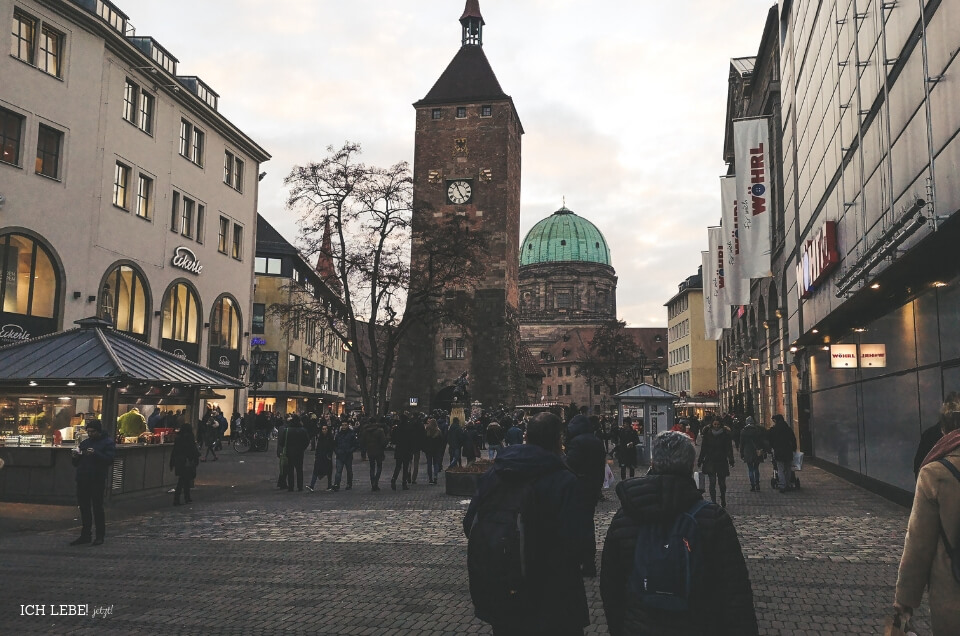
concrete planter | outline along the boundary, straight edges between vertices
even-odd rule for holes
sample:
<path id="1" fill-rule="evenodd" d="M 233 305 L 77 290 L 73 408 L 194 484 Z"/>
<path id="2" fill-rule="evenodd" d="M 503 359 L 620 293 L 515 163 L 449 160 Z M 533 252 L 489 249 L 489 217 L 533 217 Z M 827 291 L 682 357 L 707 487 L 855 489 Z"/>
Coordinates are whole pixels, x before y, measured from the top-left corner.
<path id="1" fill-rule="evenodd" d="M 461 473 L 448 471 L 444 473 L 446 494 L 451 495 L 468 497 L 472 497 L 476 494 L 479 479 L 483 473 Z"/>

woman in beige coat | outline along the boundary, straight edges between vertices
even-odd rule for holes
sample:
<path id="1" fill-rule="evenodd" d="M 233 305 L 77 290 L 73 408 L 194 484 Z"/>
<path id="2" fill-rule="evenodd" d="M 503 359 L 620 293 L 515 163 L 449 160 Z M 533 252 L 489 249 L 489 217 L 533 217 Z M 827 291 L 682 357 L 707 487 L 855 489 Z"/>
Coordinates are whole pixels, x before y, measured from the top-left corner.
<path id="1" fill-rule="evenodd" d="M 942 538 L 941 524 L 955 552 L 959 549 L 960 537 L 960 481 L 939 460 L 944 459 L 960 470 L 960 394 L 951 393 L 941 408 L 940 422 L 945 436 L 926 457 L 920 470 L 896 585 L 895 610 L 903 616 L 908 618 L 921 601 L 924 589 L 928 588 L 933 636 L 952 636 L 960 634 L 960 584 L 953 577 L 951 560 Z"/>

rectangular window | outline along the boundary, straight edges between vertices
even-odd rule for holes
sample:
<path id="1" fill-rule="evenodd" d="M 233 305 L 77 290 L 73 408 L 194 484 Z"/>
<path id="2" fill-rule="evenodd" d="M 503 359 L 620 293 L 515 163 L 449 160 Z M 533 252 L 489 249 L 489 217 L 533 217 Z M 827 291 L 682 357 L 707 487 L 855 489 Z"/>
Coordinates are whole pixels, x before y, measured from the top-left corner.
<path id="1" fill-rule="evenodd" d="M 453 359 L 453 339 L 448 338 L 443 340 L 444 359 Z"/>
<path id="2" fill-rule="evenodd" d="M 37 154 L 35 167 L 36 173 L 55 179 L 59 179 L 59 160 L 63 136 L 63 133 L 59 131 L 41 124 L 39 127 Z"/>
<path id="3" fill-rule="evenodd" d="M 173 232 L 179 232 L 180 206 L 180 196 L 178 192 L 173 192 L 172 198 L 171 221 L 170 230 Z"/>
<path id="4" fill-rule="evenodd" d="M 11 55 L 30 64 L 34 63 L 35 42 L 36 28 L 36 20 L 18 10 L 14 10 L 12 29 L 12 37 Z"/>
<path id="5" fill-rule="evenodd" d="M 224 254 L 228 254 L 228 244 L 229 222 L 227 218 L 221 216 L 219 220 L 218 251 Z M 260 258 L 257 258 L 257 265 L 259 265 Z"/>
<path id="6" fill-rule="evenodd" d="M 205 206 L 199 203 L 197 206 L 196 235 L 196 241 L 201 244 L 204 242 L 205 219 Z"/>
<path id="7" fill-rule="evenodd" d="M 179 151 L 180 155 L 186 158 L 189 158 L 189 147 L 192 131 L 192 127 L 190 123 L 185 120 L 181 120 L 179 147 Z"/>
<path id="8" fill-rule="evenodd" d="M 466 107 L 457 107 L 456 112 L 456 116 L 458 119 L 461 118 L 466 118 Z"/>
<path id="9" fill-rule="evenodd" d="M 5 163 L 19 166 L 20 162 L 20 145 L 24 118 L 17 114 L 0 108 L 0 159 Z"/>
<path id="10" fill-rule="evenodd" d="M 181 218 L 180 231 L 181 235 L 187 238 L 192 238 L 193 234 L 193 219 L 195 202 L 187 197 L 183 197 L 183 202 L 181 214 Z"/>
<path id="11" fill-rule="evenodd" d="M 115 169 L 115 177 L 113 197 L 113 204 L 124 209 L 128 209 L 128 192 L 130 176 L 130 168 L 117 161 Z"/>
<path id="12" fill-rule="evenodd" d="M 125 85 L 123 109 L 123 118 L 128 122 L 136 124 L 137 101 L 139 90 L 138 86 L 127 78 Z"/>
<path id="13" fill-rule="evenodd" d="M 138 181 L 137 204 L 137 216 L 149 220 L 152 216 L 152 202 L 153 180 L 140 173 Z"/>
<path id="14" fill-rule="evenodd" d="M 38 68 L 43 71 L 56 77 L 61 77 L 60 69 L 61 67 L 63 35 L 45 25 L 41 28 L 40 47 L 40 52 L 38 62 Z"/>
<path id="15" fill-rule="evenodd" d="M 233 186 L 237 191 L 242 192 L 243 188 L 243 176 L 244 162 L 237 157 L 234 162 L 234 169 Z"/>
<path id="16" fill-rule="evenodd" d="M 465 359 L 465 343 L 464 339 L 460 338 L 461 339 L 456 339 L 456 347 L 455 354 L 457 359 Z"/>
<path id="17" fill-rule="evenodd" d="M 483 105 L 481 108 L 481 116 L 484 117 L 491 117 L 492 115 L 492 106 L 490 105 Z"/>
<path id="18" fill-rule="evenodd" d="M 552 377 L 552 368 L 548 367 L 547 370 L 547 377 Z"/>
<path id="19" fill-rule="evenodd" d="M 571 308 L 572 304 L 571 295 L 569 292 L 563 292 L 557 294 L 556 300 L 558 309 L 567 309 Z"/>
<path id="20" fill-rule="evenodd" d="M 154 104 L 154 97 L 148 93 L 140 91 L 139 115 L 137 125 L 144 132 L 152 135 L 152 128 Z"/>
<path id="21" fill-rule="evenodd" d="M 204 133 L 194 127 L 193 132 L 190 159 L 197 165 L 202 167 L 203 164 Z"/>
<path id="22" fill-rule="evenodd" d="M 287 382 L 291 384 L 299 384 L 300 368 L 300 357 L 289 353 L 288 358 L 288 373 Z"/>
<path id="23" fill-rule="evenodd" d="M 552 386 L 549 385 L 546 387 L 547 391 L 546 395 L 549 397 L 553 396 L 552 395 Z"/>
<path id="24" fill-rule="evenodd" d="M 234 224 L 233 231 L 233 241 L 231 255 L 234 259 L 241 260 L 242 256 L 243 230 L 242 226 Z"/>
<path id="25" fill-rule="evenodd" d="M 260 257 L 255 257 L 255 274 L 280 275 L 282 270 L 282 260 L 278 258 Z"/>
<path id="26" fill-rule="evenodd" d="M 432 119 L 437 120 L 438 120 L 442 118 L 442 109 L 438 108 L 434 108 L 433 110 L 432 108 Z"/>
<path id="27" fill-rule="evenodd" d="M 571 374 L 571 366 L 567 366 L 566 369 L 566 376 L 570 376 Z"/>
<path id="28" fill-rule="evenodd" d="M 234 159 L 234 155 L 229 151 L 225 151 L 224 168 L 224 183 L 228 185 L 232 185 L 233 165 Z"/>
<path id="29" fill-rule="evenodd" d="M 571 389 L 572 385 L 570 384 L 566 384 L 566 395 L 569 396 L 571 395 Z"/>
<path id="30" fill-rule="evenodd" d="M 266 305 L 262 303 L 253 303 L 252 322 L 252 334 L 265 334 L 265 309 Z"/>

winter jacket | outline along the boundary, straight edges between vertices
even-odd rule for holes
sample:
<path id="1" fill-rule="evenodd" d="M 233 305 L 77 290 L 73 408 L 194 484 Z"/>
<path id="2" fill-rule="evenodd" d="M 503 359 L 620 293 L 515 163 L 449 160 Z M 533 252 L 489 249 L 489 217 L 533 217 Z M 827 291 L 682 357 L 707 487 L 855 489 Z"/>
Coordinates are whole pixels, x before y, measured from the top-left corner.
<path id="1" fill-rule="evenodd" d="M 344 460 L 350 457 L 359 447 L 357 436 L 354 430 L 348 428 L 347 430 L 338 429 L 335 436 L 335 453 L 338 459 Z"/>
<path id="2" fill-rule="evenodd" d="M 423 445 L 426 434 L 425 425 L 424 421 L 418 417 L 410 421 L 409 425 L 410 439 L 410 448 L 411 454 L 417 454 L 423 449 Z"/>
<path id="3" fill-rule="evenodd" d="M 701 448 L 698 460 L 698 466 L 702 466 L 704 473 L 726 476 L 730 474 L 728 465 L 734 462 L 732 435 L 728 429 L 721 427 L 719 433 L 715 433 L 713 428 L 709 427 L 703 431 L 701 438 Z"/>
<path id="4" fill-rule="evenodd" d="M 476 514 L 483 501 L 499 483 L 508 483 L 517 485 L 534 481 L 525 515 L 527 580 L 537 593 L 523 614 L 515 616 L 508 624 L 494 627 L 508 628 L 518 633 L 549 634 L 589 625 L 589 614 L 580 566 L 582 560 L 591 548 L 592 522 L 592 503 L 588 502 L 579 480 L 566 467 L 560 457 L 538 446 L 528 444 L 511 446 L 499 452 L 492 468 L 480 478 L 477 495 L 472 500 L 463 521 L 464 532 L 468 537 Z M 488 622 L 487 618 L 477 613 L 477 617 Z"/>
<path id="5" fill-rule="evenodd" d="M 636 543 L 641 526 L 652 523 L 672 524 L 678 515 L 686 511 L 702 497 L 691 475 L 649 475 L 618 482 L 616 492 L 621 504 L 608 529 L 601 558 L 600 591 L 609 630 L 612 636 L 752 636 L 759 633 L 748 572 L 733 522 L 725 510 L 715 504 L 707 504 L 696 516 L 702 544 L 702 567 L 693 584 L 690 611 L 672 612 L 643 608 L 629 598 L 628 580 L 633 568 Z"/>
<path id="6" fill-rule="evenodd" d="M 784 422 L 774 424 L 767 433 L 768 441 L 774 452 L 774 460 L 778 462 L 792 462 L 793 456 L 797 449 L 797 443 L 795 434 L 790 426 Z"/>
<path id="7" fill-rule="evenodd" d="M 523 445 L 523 431 L 518 426 L 514 425 L 508 429 L 505 435 L 505 443 L 508 445 Z"/>
<path id="8" fill-rule="evenodd" d="M 766 438 L 766 431 L 760 427 L 753 424 L 749 424 L 741 430 L 740 439 L 740 456 L 742 460 L 748 464 L 754 465 L 763 462 L 763 453 L 768 450 L 769 446 Z"/>
<path id="9" fill-rule="evenodd" d="M 394 455 L 397 460 L 408 460 L 412 459 L 413 453 L 414 433 L 412 428 L 412 424 L 405 416 L 401 416 L 399 423 L 395 426 L 391 434 L 391 440 L 394 444 Z"/>
<path id="10" fill-rule="evenodd" d="M 615 453 L 619 463 L 622 466 L 636 466 L 637 460 L 636 447 L 640 442 L 638 433 L 630 426 L 624 426 L 619 431 Z"/>
<path id="11" fill-rule="evenodd" d="M 960 585 L 952 576 L 950 559 L 940 534 L 941 525 L 955 550 L 960 542 L 960 483 L 949 470 L 938 462 L 932 462 L 920 469 L 896 585 L 896 602 L 915 609 L 920 605 L 925 587 L 929 592 L 930 622 L 934 636 L 960 634 Z M 946 459 L 960 470 L 960 449 L 947 454 Z"/>
<path id="12" fill-rule="evenodd" d="M 501 426 L 495 422 L 491 422 L 487 427 L 485 434 L 485 441 L 490 446 L 496 447 L 501 446 L 504 440 L 504 432 Z"/>
<path id="13" fill-rule="evenodd" d="M 463 441 L 463 430 L 459 424 L 454 424 L 450 426 L 447 435 L 447 441 L 452 453 L 454 449 L 459 450 Z"/>
<path id="14" fill-rule="evenodd" d="M 178 433 L 174 441 L 169 463 L 170 467 L 174 469 L 175 473 L 178 477 L 184 475 L 195 475 L 195 469 L 199 462 L 200 454 L 192 434 Z"/>
<path id="15" fill-rule="evenodd" d="M 116 446 L 114 441 L 111 437 L 101 434 L 100 438 L 96 440 L 88 438 L 79 443 L 78 448 L 81 454 L 72 456 L 72 461 L 76 469 L 76 477 L 78 481 L 92 478 L 105 479 L 107 475 L 109 466 L 113 463 L 116 452 Z M 93 453 L 88 453 L 87 449 L 93 449 Z"/>
<path id="16" fill-rule="evenodd" d="M 442 434 L 438 434 L 432 437 L 428 434 L 426 434 L 423 444 L 423 452 L 429 457 L 440 457 L 443 453 L 445 443 Z"/>
<path id="17" fill-rule="evenodd" d="M 588 416 L 582 415 L 576 415 L 569 423 L 567 427 L 566 460 L 567 465 L 580 479 L 586 494 L 594 501 L 598 500 L 601 494 L 605 474 L 606 454 L 602 441 L 593 434 Z"/>
<path id="18" fill-rule="evenodd" d="M 364 427 L 362 431 L 363 444 L 369 459 L 382 461 L 385 457 L 385 451 L 387 444 L 386 434 L 383 428 L 378 424 L 371 423 Z"/>
<path id="19" fill-rule="evenodd" d="M 310 442 L 310 436 L 303 426 L 288 426 L 281 430 L 277 441 L 278 455 L 285 448 L 287 457 L 295 457 L 302 456 L 305 452 Z"/>
<path id="20" fill-rule="evenodd" d="M 146 421 L 137 408 L 134 408 L 117 418 L 117 430 L 125 437 L 133 437 L 138 436 L 148 430 Z"/>

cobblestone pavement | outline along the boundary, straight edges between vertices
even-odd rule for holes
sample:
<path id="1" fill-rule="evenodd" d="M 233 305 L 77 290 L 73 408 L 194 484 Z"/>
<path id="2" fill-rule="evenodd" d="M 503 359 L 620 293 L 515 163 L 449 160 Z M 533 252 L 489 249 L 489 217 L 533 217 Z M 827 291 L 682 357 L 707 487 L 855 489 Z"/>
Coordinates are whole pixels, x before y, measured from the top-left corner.
<path id="1" fill-rule="evenodd" d="M 369 634 L 489 634 L 489 628 L 472 616 L 466 573 L 466 543 L 459 525 L 468 500 L 443 494 L 443 477 L 437 487 L 421 482 L 405 492 L 388 489 L 392 460 L 386 463 L 381 493 L 370 492 L 366 466 L 357 462 L 354 489 L 340 492 L 294 493 L 275 490 L 274 455 L 248 454 L 241 458 L 227 450 L 219 462 L 202 465 L 193 505 L 172 508 L 167 495 L 147 498 L 150 509 L 108 508 L 108 537 L 103 547 L 66 545 L 78 533 L 76 520 L 63 521 L 63 508 L 52 527 L 39 525 L 0 536 L 0 633 L 5 634 Z M 749 492 L 744 467 L 738 463 L 729 481 L 728 510 L 733 514 L 749 566 L 762 635 L 878 634 L 890 602 L 909 511 L 813 467 L 804 470 L 802 491 L 782 495 L 768 488 L 758 494 Z M 597 580 L 586 579 L 592 622 L 588 633 L 607 634 Z M 109 610 L 107 617 L 51 616 L 51 604 L 84 604 Z M 617 507 L 611 495 L 596 512 L 600 542 Z M 23 616 L 25 604 L 45 604 L 46 616 Z M 925 608 L 920 611 L 919 634 L 929 634 Z M 769 479 L 769 463 L 761 468 Z"/>

